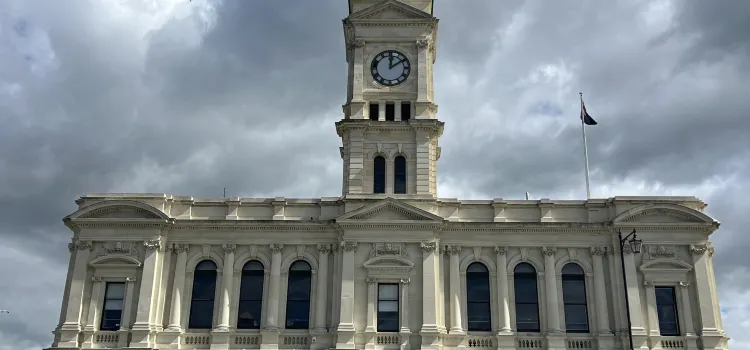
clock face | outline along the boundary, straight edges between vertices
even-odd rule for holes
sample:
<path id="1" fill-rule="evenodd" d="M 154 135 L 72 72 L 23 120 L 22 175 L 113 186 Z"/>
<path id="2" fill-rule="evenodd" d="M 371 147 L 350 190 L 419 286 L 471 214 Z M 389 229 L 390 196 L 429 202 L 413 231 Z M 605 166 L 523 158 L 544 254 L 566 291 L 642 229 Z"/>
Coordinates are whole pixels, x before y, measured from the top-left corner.
<path id="1" fill-rule="evenodd" d="M 405 55 L 399 52 L 392 50 L 384 51 L 375 56 L 371 65 L 371 72 L 374 79 L 380 84 L 388 86 L 394 86 L 403 83 L 409 75 L 411 68 L 410 63 Z"/>

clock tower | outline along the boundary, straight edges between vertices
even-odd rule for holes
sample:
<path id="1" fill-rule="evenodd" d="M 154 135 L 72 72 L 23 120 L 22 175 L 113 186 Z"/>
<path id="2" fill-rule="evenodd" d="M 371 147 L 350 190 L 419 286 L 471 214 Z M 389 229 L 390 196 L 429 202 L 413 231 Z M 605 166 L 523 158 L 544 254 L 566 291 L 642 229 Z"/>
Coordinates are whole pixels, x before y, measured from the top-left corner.
<path id="1" fill-rule="evenodd" d="M 438 20 L 432 15 L 433 0 L 349 0 L 349 16 L 343 20 L 348 68 L 347 98 L 343 108 L 343 119 L 336 123 L 337 134 L 342 138 L 341 156 L 344 163 L 343 176 L 343 195 L 349 198 L 383 196 L 410 198 L 436 198 L 436 163 L 440 156 L 438 140 L 442 133 L 444 123 L 436 119 L 437 107 L 434 103 L 433 84 L 433 69 Z"/>

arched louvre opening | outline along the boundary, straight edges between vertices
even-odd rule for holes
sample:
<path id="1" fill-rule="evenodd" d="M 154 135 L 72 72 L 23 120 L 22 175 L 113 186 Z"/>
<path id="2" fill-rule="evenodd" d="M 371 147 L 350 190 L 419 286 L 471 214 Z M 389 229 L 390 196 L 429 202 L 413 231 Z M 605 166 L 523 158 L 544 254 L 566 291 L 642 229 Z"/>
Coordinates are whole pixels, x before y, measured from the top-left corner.
<path id="1" fill-rule="evenodd" d="M 466 277 L 466 287 L 468 331 L 491 331 L 491 316 L 490 287 L 489 272 L 486 266 L 478 262 L 474 262 L 467 268 Z"/>
<path id="2" fill-rule="evenodd" d="M 406 167 L 406 158 L 402 156 L 397 156 L 394 161 L 394 194 L 406 194 L 407 190 L 407 183 L 406 174 L 407 176 Z"/>
<path id="3" fill-rule="evenodd" d="M 288 280 L 286 314 L 286 329 L 309 329 L 309 324 L 311 285 L 311 268 L 309 264 L 301 259 L 292 264 L 289 271 Z"/>
<path id="4" fill-rule="evenodd" d="M 374 172 L 373 173 L 373 193 L 385 193 L 386 187 L 386 161 L 384 157 L 380 156 L 376 156 L 373 161 Z"/>
<path id="5" fill-rule="evenodd" d="M 260 325 L 262 314 L 262 303 L 264 284 L 264 267 L 261 262 L 254 260 L 246 263 L 243 267 L 241 278 L 240 291 L 238 306 L 238 312 L 237 329 L 260 329 Z"/>
<path id="6" fill-rule="evenodd" d="M 213 320 L 214 303 L 216 287 L 217 267 L 213 261 L 208 260 L 204 260 L 197 265 L 195 269 L 191 300 L 189 322 L 188 329 L 211 329 Z"/>
<path id="7" fill-rule="evenodd" d="M 540 332 L 538 291 L 537 284 L 537 274 L 535 268 L 531 265 L 527 263 L 521 263 L 516 266 L 514 270 L 514 284 L 516 323 L 516 328 L 517 332 Z"/>
<path id="8" fill-rule="evenodd" d="M 566 332 L 571 333 L 589 333 L 589 328 L 585 281 L 585 274 L 582 268 L 578 264 L 572 263 L 567 263 L 562 270 L 562 284 L 564 309 Z"/>

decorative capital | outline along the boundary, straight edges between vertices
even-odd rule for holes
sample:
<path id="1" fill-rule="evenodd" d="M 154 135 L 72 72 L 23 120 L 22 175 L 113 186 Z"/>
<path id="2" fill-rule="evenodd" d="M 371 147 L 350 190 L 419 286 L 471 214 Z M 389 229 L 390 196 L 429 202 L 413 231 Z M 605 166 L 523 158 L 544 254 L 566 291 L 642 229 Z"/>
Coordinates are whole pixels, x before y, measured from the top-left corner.
<path id="1" fill-rule="evenodd" d="M 236 250 L 236 244 L 222 244 L 222 249 L 223 249 L 225 253 L 234 253 Z"/>
<path id="2" fill-rule="evenodd" d="M 136 277 L 127 277 L 126 279 L 126 283 L 135 283 L 137 281 Z"/>
<path id="3" fill-rule="evenodd" d="M 423 39 L 421 40 L 417 40 L 416 42 L 416 46 L 420 49 L 427 49 L 430 45 L 430 41 L 428 40 Z"/>
<path id="4" fill-rule="evenodd" d="M 602 247 L 596 246 L 595 247 L 591 247 L 591 254 L 594 256 L 605 256 L 607 255 L 607 251 L 606 247 Z"/>
<path id="5" fill-rule="evenodd" d="M 710 255 L 713 255 L 715 249 L 708 244 L 698 244 L 696 245 L 691 245 L 689 249 L 690 249 L 690 252 L 694 255 L 701 255 L 708 251 Z"/>
<path id="6" fill-rule="evenodd" d="M 160 240 L 147 240 L 149 241 L 144 241 L 143 244 L 146 250 L 157 250 L 157 251 L 161 249 L 161 243 L 158 241 Z"/>
<path id="7" fill-rule="evenodd" d="M 185 244 L 179 243 L 181 244 L 174 244 L 172 248 L 173 251 L 179 253 L 187 253 L 189 250 L 189 244 Z"/>
<path id="8" fill-rule="evenodd" d="M 494 249 L 495 253 L 499 255 L 505 255 L 507 254 L 508 248 L 504 246 L 495 246 Z"/>
<path id="9" fill-rule="evenodd" d="M 331 244 L 318 244 L 317 247 L 318 252 L 321 254 L 328 254 L 332 251 L 332 247 Z"/>
<path id="10" fill-rule="evenodd" d="M 555 247 L 542 247 L 541 250 L 543 255 L 551 257 L 555 255 L 556 249 Z"/>
<path id="11" fill-rule="evenodd" d="M 631 254 L 633 253 L 632 246 L 631 248 L 630 244 L 625 244 L 622 246 L 622 250 L 624 254 Z"/>
<path id="12" fill-rule="evenodd" d="M 360 39 L 353 39 L 352 41 L 351 39 L 347 46 L 350 49 L 352 49 L 364 47 L 365 43 L 365 41 Z"/>
<path id="13" fill-rule="evenodd" d="M 91 241 L 84 241 L 76 240 L 76 241 L 69 243 L 68 247 L 71 252 L 75 250 L 89 250 L 89 251 L 93 249 L 93 242 Z"/>
<path id="14" fill-rule="evenodd" d="M 433 241 L 429 242 L 421 242 L 420 247 L 424 252 L 432 252 L 436 251 L 437 247 L 437 243 Z"/>
<path id="15" fill-rule="evenodd" d="M 680 281 L 679 284 L 680 287 L 685 288 L 689 287 L 690 283 L 689 281 Z"/>
<path id="16" fill-rule="evenodd" d="M 367 277 L 366 279 L 366 283 L 369 284 L 373 284 L 377 283 L 377 279 L 376 279 L 372 277 Z"/>
<path id="17" fill-rule="evenodd" d="M 97 283 L 102 282 L 103 280 L 103 278 L 99 276 L 92 276 L 92 282 Z"/>
<path id="18" fill-rule="evenodd" d="M 445 247 L 445 251 L 450 255 L 458 255 L 460 252 L 462 248 L 462 246 L 460 245 L 448 245 Z"/>
<path id="19" fill-rule="evenodd" d="M 653 288 L 654 286 L 653 282 L 649 281 L 644 281 L 644 287 L 647 288 Z"/>
<path id="20" fill-rule="evenodd" d="M 356 251 L 357 246 L 357 242 L 349 241 L 344 241 L 342 242 L 341 243 L 341 249 L 346 252 L 352 252 Z"/>
<path id="21" fill-rule="evenodd" d="M 410 278 L 402 278 L 401 280 L 400 278 L 400 283 L 402 284 L 406 284 L 410 283 Z"/>
<path id="22" fill-rule="evenodd" d="M 270 251 L 271 249 L 272 253 L 282 253 L 284 248 L 284 245 L 282 244 L 271 244 L 270 247 Z"/>

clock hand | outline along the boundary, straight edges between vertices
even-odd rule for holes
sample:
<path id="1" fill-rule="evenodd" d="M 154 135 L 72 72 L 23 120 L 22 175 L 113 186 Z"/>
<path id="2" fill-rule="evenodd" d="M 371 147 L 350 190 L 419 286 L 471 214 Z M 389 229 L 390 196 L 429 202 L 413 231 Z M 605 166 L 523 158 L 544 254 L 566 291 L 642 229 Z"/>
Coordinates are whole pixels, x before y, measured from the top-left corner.
<path id="1" fill-rule="evenodd" d="M 393 59 L 393 54 L 391 53 L 389 53 L 389 69 L 393 67 L 392 65 Z"/>
<path id="2" fill-rule="evenodd" d="M 402 59 L 398 61 L 394 64 L 394 63 L 389 64 L 389 69 L 391 69 L 395 67 L 397 65 L 404 62 L 404 59 Z"/>

